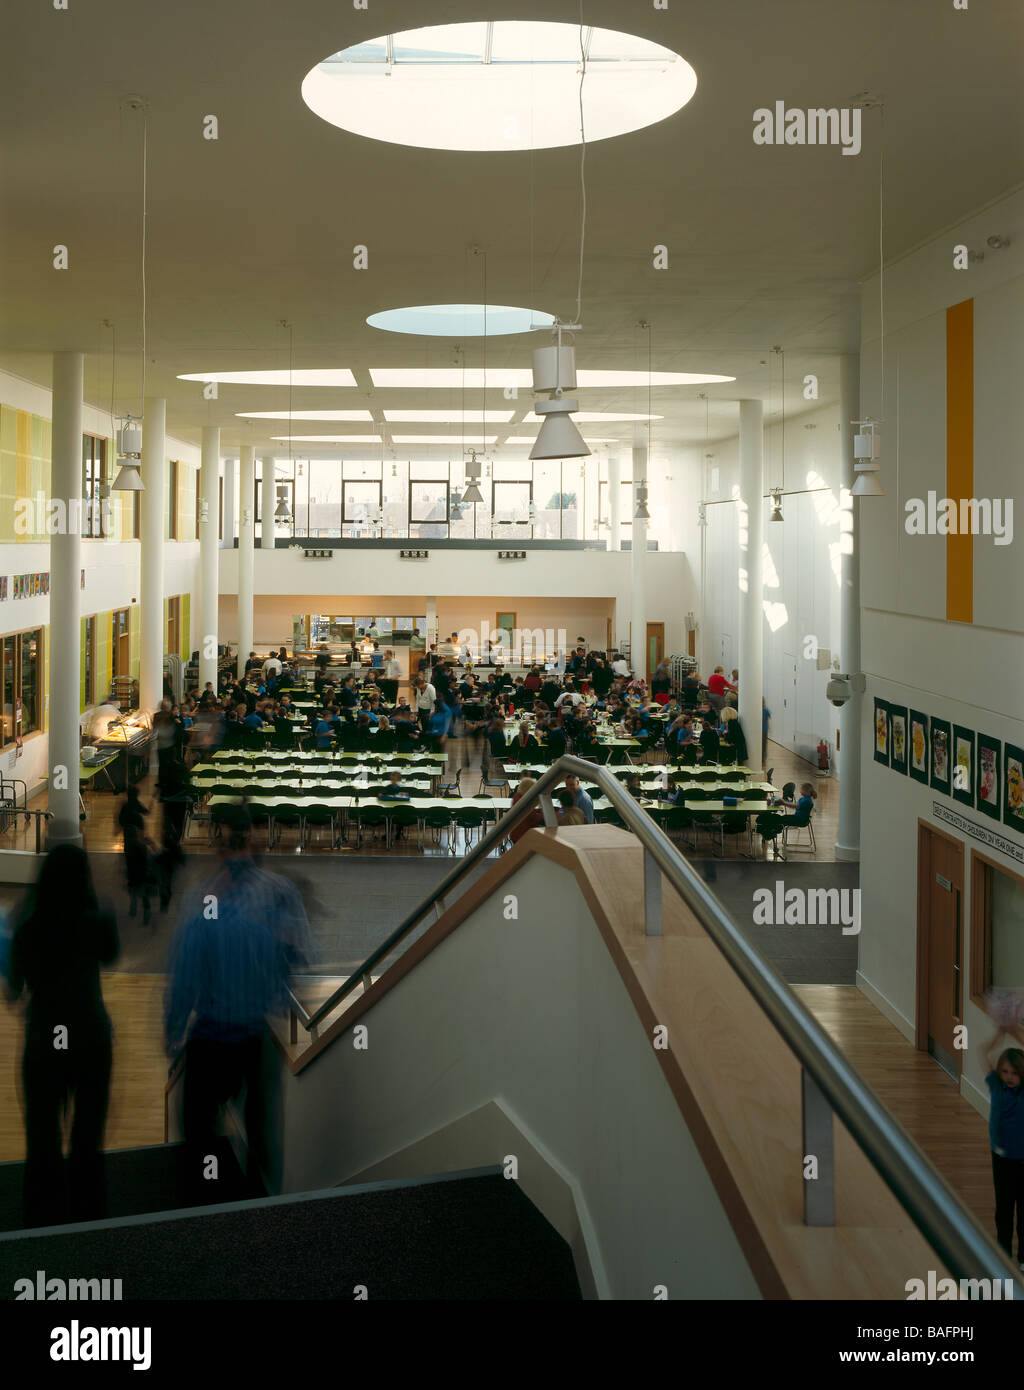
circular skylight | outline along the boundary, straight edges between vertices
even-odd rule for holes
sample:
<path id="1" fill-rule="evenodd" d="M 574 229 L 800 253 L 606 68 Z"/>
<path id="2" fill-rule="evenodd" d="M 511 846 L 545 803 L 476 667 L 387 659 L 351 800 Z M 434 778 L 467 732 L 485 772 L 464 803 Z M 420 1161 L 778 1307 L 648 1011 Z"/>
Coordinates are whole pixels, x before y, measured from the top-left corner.
<path id="1" fill-rule="evenodd" d="M 528 309 L 505 306 L 452 304 L 418 306 L 381 311 L 370 316 L 366 320 L 369 325 L 391 332 L 452 338 L 508 335 L 525 333 L 536 327 L 548 328 L 556 321 L 553 315 Z"/>
<path id="2" fill-rule="evenodd" d="M 562 23 L 529 21 L 499 21 L 439 25 L 383 36 L 338 52 L 317 64 L 302 81 L 302 98 L 314 113 L 339 128 L 384 142 L 446 150 L 529 150 L 590 143 L 644 128 L 671 116 L 690 100 L 697 86 L 696 72 L 681 56 L 649 40 L 616 31 Z"/>

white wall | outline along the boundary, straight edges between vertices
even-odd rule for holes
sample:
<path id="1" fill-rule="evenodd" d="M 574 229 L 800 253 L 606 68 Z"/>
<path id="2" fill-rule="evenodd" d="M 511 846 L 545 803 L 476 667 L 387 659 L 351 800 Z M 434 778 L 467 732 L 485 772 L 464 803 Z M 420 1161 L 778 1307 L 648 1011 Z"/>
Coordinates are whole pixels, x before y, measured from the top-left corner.
<path id="1" fill-rule="evenodd" d="M 139 600 L 140 550 L 139 541 L 113 542 L 83 540 L 81 548 L 87 583 L 80 595 L 82 616 L 133 605 Z M 165 595 L 196 592 L 198 585 L 198 541 L 167 542 L 164 547 Z M 33 789 L 39 785 L 48 765 L 48 736 L 27 738 L 21 758 L 15 758 L 15 750 L 0 755 L 0 767 L 5 775 L 21 778 Z M 12 408 L 27 411 L 49 420 L 52 411 L 50 391 L 11 374 L 0 372 L 0 402 Z M 50 620 L 49 596 L 0 603 L 0 634 L 48 624 Z M 31 573 L 50 569 L 49 545 L 42 543 L 0 544 L 0 574 Z M 85 403 L 82 428 L 99 436 L 111 436 L 110 412 Z M 200 449 L 168 434 L 167 455 L 194 469 L 200 465 Z M 60 665 L 60 653 L 51 649 L 49 681 L 70 678 L 78 685 L 79 671 L 64 673 Z M 198 621 L 197 604 L 192 604 L 192 624 Z"/>
<path id="2" fill-rule="evenodd" d="M 914 1033 L 916 1001 L 917 818 L 961 839 L 965 847 L 964 958 L 970 968 L 971 848 L 1019 873 L 1022 866 L 1011 857 L 936 820 L 931 808 L 935 800 L 1024 849 L 1024 838 L 1006 826 L 873 762 L 873 697 L 878 696 L 1018 745 L 1024 745 L 1024 622 L 1018 541 L 1000 548 L 981 535 L 974 540 L 974 623 L 946 622 L 946 542 L 942 536 L 908 536 L 904 530 L 905 500 L 934 490 L 945 496 L 945 310 L 967 298 L 975 299 L 974 447 L 976 496 L 1014 497 L 1016 521 L 1024 521 L 1020 441 L 1024 434 L 1024 404 L 1016 377 L 1024 352 L 1024 194 L 1015 194 L 886 269 L 886 401 L 883 415 L 881 473 L 886 496 L 861 502 L 862 655 L 868 681 L 863 716 L 861 983 L 909 1037 Z M 865 284 L 863 301 L 862 410 L 879 416 L 878 277 Z M 990 234 L 1010 235 L 1012 244 L 962 273 L 952 270 L 954 244 L 982 249 Z M 983 1109 L 983 1066 L 970 1046 L 964 1058 L 962 1092 Z M 964 1014 L 969 1040 L 985 1039 L 991 1027 L 968 999 Z"/>
<path id="3" fill-rule="evenodd" d="M 670 1298 L 758 1298 L 758 1291 L 735 1234 L 628 994 L 572 873 L 535 855 L 359 1020 L 368 1028 L 368 1047 L 357 1051 L 346 1034 L 298 1077 L 284 1071 L 285 1168 L 282 1191 L 312 1190 L 350 1180 L 412 1144 L 447 1129 L 446 1172 L 504 1160 L 507 1150 L 482 1151 L 459 1119 L 496 1102 L 517 1121 L 526 1142 L 515 1151 L 527 1196 L 551 1189 L 532 1169 L 539 1153 L 573 1191 L 597 1286 L 609 1298 L 650 1299 L 655 1284 L 667 1284 Z M 519 920 L 504 920 L 504 894 L 518 895 Z"/>
<path id="4" fill-rule="evenodd" d="M 527 561 L 498 561 L 496 551 L 433 550 L 426 561 L 401 560 L 396 550 L 370 551 L 340 548 L 327 560 L 308 560 L 292 550 L 255 551 L 256 642 L 290 640 L 292 613 L 346 611 L 357 602 L 359 612 L 372 613 L 377 608 L 413 616 L 425 613 L 425 595 L 437 596 L 440 630 L 494 622 L 497 610 L 515 611 L 520 626 L 566 626 L 571 641 L 579 632 L 603 649 L 605 642 L 605 615 L 610 608 L 616 640 L 628 635 L 631 558 L 629 552 L 529 550 Z M 687 557 L 678 552 L 647 552 L 647 620 L 666 624 L 666 651 L 686 651 L 685 612 L 696 607 L 696 588 Z M 237 551 L 223 551 L 219 554 L 223 628 L 229 640 L 237 637 L 237 607 L 223 601 L 229 595 L 237 596 Z M 556 625 L 551 616 L 563 611 L 567 621 Z"/>
<path id="5" fill-rule="evenodd" d="M 839 615 L 839 408 L 833 404 L 801 416 L 786 428 L 785 489 L 782 523 L 765 524 L 763 692 L 772 715 L 771 737 L 814 762 L 819 737 L 836 745 L 837 713 L 825 698 L 826 673 L 817 671 L 816 662 L 803 656 L 807 637 L 815 637 L 820 647 L 838 651 Z M 710 445 L 719 471 L 719 485 L 707 509 L 703 597 L 698 651 L 705 676 L 719 663 L 728 671 L 739 664 L 739 505 L 730 499 L 738 480 L 738 437 Z M 782 485 L 781 423 L 765 429 L 765 488 Z M 689 468 L 699 479 L 699 459 L 690 460 Z"/>

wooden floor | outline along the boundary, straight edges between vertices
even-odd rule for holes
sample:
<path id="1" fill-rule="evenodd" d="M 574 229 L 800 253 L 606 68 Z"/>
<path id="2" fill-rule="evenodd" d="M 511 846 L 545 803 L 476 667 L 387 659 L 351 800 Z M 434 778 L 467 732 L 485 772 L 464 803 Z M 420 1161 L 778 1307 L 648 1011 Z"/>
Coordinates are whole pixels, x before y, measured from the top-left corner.
<path id="1" fill-rule="evenodd" d="M 859 991 L 852 987 L 796 986 L 796 992 L 870 1086 L 920 1146 L 986 1229 L 992 1227 L 993 1207 L 990 1160 L 986 1122 L 960 1095 L 953 1081 L 927 1055 L 914 1049 Z M 106 1141 L 108 1149 L 163 1143 L 163 1091 L 169 1064 L 162 1047 L 163 976 L 114 974 L 103 976 L 104 996 L 115 1027 L 114 1071 Z M 24 1158 L 24 1140 L 18 1086 L 22 1026 L 20 1009 L 2 1007 L 0 1017 L 0 1162 Z M 302 996 L 310 1007 L 337 982 L 317 979 Z"/>
<path id="2" fill-rule="evenodd" d="M 773 783 L 781 789 L 786 782 L 812 782 L 818 791 L 814 817 L 816 851 L 791 846 L 787 853 L 795 860 L 833 861 L 838 817 L 838 779 L 820 778 L 812 765 L 769 740 L 767 764 L 774 769 Z M 90 850 L 119 851 L 123 845 L 116 819 L 124 798 L 102 790 L 84 792 L 88 818 L 82 825 L 85 847 Z M 465 739 L 449 740 L 449 760 L 445 776 L 452 779 L 461 766 L 463 787 L 473 794 L 477 791 L 480 772 L 479 752 Z M 358 852 L 363 855 L 447 856 L 447 851 L 425 838 L 422 848 L 410 837 L 388 851 L 381 843 L 366 839 Z M 0 836 L 0 849 L 34 849 L 36 831 L 22 819 Z M 139 783 L 143 804 L 150 808 L 149 833 L 154 842 L 160 839 L 159 810 L 155 796 L 155 778 L 151 775 Z M 302 852 L 304 856 L 356 853 L 352 848 L 333 852 L 328 845 L 320 846 L 314 841 Z M 274 847 L 272 854 L 296 855 L 292 837 Z M 727 840 L 724 858 L 740 858 L 742 847 Z M 30 808 L 46 809 L 46 790 L 29 799 Z M 207 848 L 204 840 L 198 839 L 188 845 L 189 851 L 204 852 Z M 457 830 L 456 853 L 465 853 L 462 830 Z M 703 843 L 697 857 L 707 857 L 710 852 Z"/>
<path id="3" fill-rule="evenodd" d="M 987 1121 L 961 1096 L 957 1085 L 928 1054 L 914 1048 L 857 988 L 833 986 L 794 986 L 794 991 L 836 1043 L 842 1053 L 921 1148 L 983 1226 L 994 1234 L 994 1203 Z"/>

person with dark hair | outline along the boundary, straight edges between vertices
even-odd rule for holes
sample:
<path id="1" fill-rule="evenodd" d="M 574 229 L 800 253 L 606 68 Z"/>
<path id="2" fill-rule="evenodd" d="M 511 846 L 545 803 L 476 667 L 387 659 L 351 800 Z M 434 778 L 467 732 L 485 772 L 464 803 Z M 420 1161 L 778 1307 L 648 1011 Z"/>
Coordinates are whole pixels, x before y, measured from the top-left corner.
<path id="1" fill-rule="evenodd" d="M 290 974 L 310 961 L 312 954 L 308 921 L 299 893 L 286 878 L 259 869 L 250 855 L 251 818 L 245 806 L 227 805 L 221 817 L 224 832 L 218 869 L 178 928 L 171 945 L 165 1036 L 170 1055 L 185 1051 L 184 1129 L 189 1190 L 197 1201 L 222 1199 L 206 1160 L 213 1151 L 219 1108 L 246 1088 L 245 1113 L 249 1191 L 262 1192 L 261 1172 L 266 1161 L 262 1076 L 263 1045 L 269 1034 L 268 1017 L 287 1008 Z"/>
<path id="2" fill-rule="evenodd" d="M 30 1227 L 99 1219 L 106 1213 L 102 1143 L 108 1105 L 112 1053 L 110 1020 L 103 1003 L 99 971 L 118 957 L 119 943 L 115 916 L 98 905 L 87 855 L 82 848 L 65 843 L 48 851 L 36 883 L 24 901 L 11 942 L 8 989 L 11 1001 L 29 995 L 22 1071 L 27 1148 L 24 1175 L 24 1223 Z M 62 1145 L 61 1117 L 69 1109 L 74 1109 L 66 1175 Z"/>
<path id="3" fill-rule="evenodd" d="M 142 805 L 137 786 L 128 786 L 125 799 L 117 819 L 123 835 L 123 847 L 127 884 L 130 900 L 129 916 L 135 917 L 137 910 L 137 901 L 141 896 L 143 907 L 143 923 L 148 924 L 150 920 L 150 870 L 149 853 L 151 845 L 146 834 L 145 821 L 148 809 Z"/>
<path id="4" fill-rule="evenodd" d="M 987 1072 L 985 1079 L 990 1095 L 989 1126 L 995 1196 L 995 1220 L 998 1242 L 1012 1260 L 1013 1229 L 1016 1223 L 1019 1265 L 1024 1270 L 1024 1084 L 1024 1051 L 1016 1047 L 1007 1048 L 994 1061 L 994 1045 L 1005 1029 L 1001 1027 L 982 1052 Z"/>

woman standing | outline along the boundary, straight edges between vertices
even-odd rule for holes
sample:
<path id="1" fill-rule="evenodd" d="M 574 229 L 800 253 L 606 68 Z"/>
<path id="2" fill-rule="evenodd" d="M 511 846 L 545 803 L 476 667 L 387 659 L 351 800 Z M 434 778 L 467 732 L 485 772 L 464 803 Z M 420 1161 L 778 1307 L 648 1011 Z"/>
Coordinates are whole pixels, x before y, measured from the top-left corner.
<path id="1" fill-rule="evenodd" d="M 108 1104 L 111 1063 L 111 1026 L 102 998 L 98 969 L 117 958 L 119 942 L 114 914 L 99 909 L 87 856 L 80 847 L 66 844 L 55 847 L 46 856 L 37 883 L 25 900 L 11 944 L 9 992 L 12 1001 L 28 993 L 25 1048 L 22 1065 L 27 1151 L 24 1179 L 24 1225 L 37 1226 L 102 1218 L 106 1207 L 102 1143 Z M 73 1108 L 69 1165 L 65 1176 L 61 1128 L 62 1111 Z"/>

